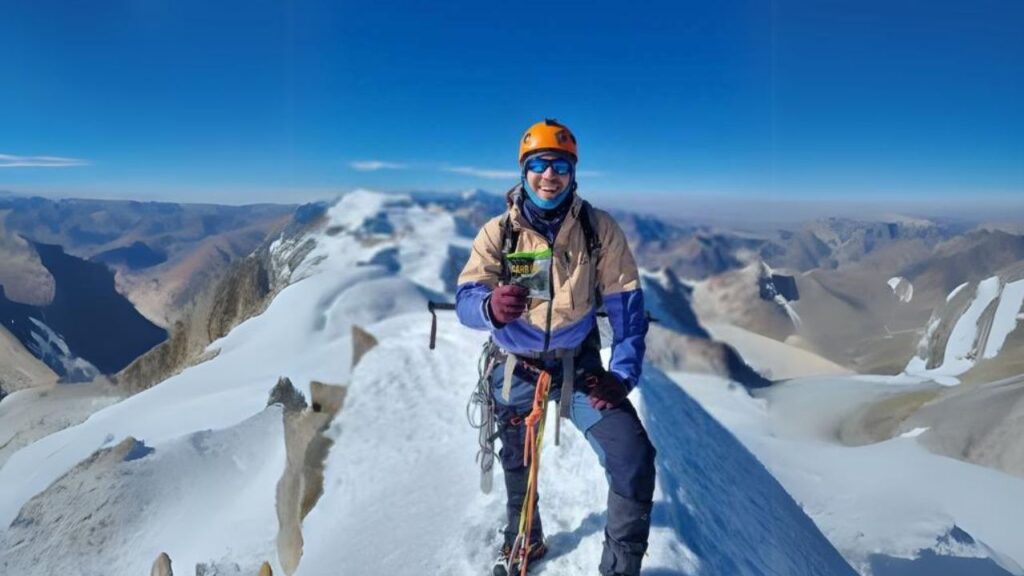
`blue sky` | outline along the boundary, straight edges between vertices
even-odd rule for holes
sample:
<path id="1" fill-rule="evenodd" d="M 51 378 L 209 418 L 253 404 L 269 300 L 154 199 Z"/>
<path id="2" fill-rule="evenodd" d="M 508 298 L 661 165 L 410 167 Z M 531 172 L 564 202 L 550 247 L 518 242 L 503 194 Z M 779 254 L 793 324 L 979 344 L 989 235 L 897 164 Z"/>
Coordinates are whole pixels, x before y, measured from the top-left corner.
<path id="1" fill-rule="evenodd" d="M 525 126 L 548 115 L 572 126 L 580 141 L 581 191 L 600 199 L 676 197 L 861 200 L 1024 197 L 1024 1 L 706 2 L 372 2 L 131 0 L 6 2 L 0 20 L 0 50 L 5 60 L 0 101 L 0 189 L 47 194 L 213 202 L 302 201 L 357 187 L 385 189 L 505 189 L 516 181 L 517 140 Z"/>

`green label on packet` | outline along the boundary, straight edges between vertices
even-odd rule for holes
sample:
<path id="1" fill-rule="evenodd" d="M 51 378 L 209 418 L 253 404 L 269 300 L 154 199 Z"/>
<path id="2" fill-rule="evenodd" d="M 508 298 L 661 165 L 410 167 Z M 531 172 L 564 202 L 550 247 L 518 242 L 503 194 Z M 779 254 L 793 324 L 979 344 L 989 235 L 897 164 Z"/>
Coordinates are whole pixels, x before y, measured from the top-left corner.
<path id="1" fill-rule="evenodd" d="M 532 252 L 519 252 L 511 253 L 506 256 L 507 262 L 511 275 L 511 282 L 529 288 L 529 297 L 537 299 L 550 300 L 552 296 L 550 280 L 550 270 L 552 258 L 552 250 L 548 248 L 544 250 Z"/>

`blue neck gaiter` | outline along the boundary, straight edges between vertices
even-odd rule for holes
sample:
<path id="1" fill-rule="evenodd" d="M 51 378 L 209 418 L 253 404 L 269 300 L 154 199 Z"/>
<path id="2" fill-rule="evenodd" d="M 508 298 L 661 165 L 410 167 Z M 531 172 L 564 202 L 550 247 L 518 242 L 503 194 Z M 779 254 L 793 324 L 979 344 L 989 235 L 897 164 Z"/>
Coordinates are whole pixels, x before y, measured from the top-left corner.
<path id="1" fill-rule="evenodd" d="M 537 207 L 545 211 L 552 211 L 559 207 L 567 198 L 571 196 L 571 192 L 575 187 L 575 161 L 573 164 L 573 170 L 570 178 L 566 186 L 555 198 L 549 199 L 545 199 L 539 196 L 527 182 L 525 164 L 532 158 L 542 156 L 553 152 L 544 150 L 534 153 L 524 158 L 522 163 L 521 180 L 522 187 L 527 193 L 528 199 Z M 568 159 L 564 154 L 556 154 L 557 156 Z"/>
<path id="2" fill-rule="evenodd" d="M 566 198 L 569 194 L 570 189 L 572 188 L 571 183 L 553 199 L 544 199 L 537 194 L 528 183 L 524 175 L 522 179 L 523 187 L 526 191 L 529 198 L 536 206 L 544 210 L 552 210 L 558 207 Z"/>
<path id="3" fill-rule="evenodd" d="M 520 208 L 524 217 L 531 227 L 545 236 L 550 243 L 554 243 L 561 225 L 572 204 L 571 197 L 575 186 L 571 185 L 558 197 L 563 201 L 552 209 L 547 210 L 535 204 L 528 188 L 524 186 L 527 191 L 526 195 L 521 197 Z"/>

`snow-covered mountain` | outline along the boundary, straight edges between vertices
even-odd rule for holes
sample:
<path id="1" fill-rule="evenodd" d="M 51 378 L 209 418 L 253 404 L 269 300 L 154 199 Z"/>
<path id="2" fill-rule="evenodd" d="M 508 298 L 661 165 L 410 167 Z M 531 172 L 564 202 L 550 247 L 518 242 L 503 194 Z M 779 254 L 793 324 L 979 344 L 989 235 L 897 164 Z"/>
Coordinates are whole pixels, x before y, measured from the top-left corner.
<path id="1" fill-rule="evenodd" d="M 994 275 L 978 282 L 966 282 L 953 289 L 942 304 L 935 309 L 919 344 L 917 353 L 909 362 L 905 371 L 910 374 L 928 376 L 943 384 L 955 385 L 960 382 L 959 377 L 973 368 L 980 362 L 996 359 L 1019 323 L 1024 319 L 1024 266 L 1019 266 L 1001 275 Z M 1008 375 L 1019 373 L 1012 366 Z"/>
<path id="2" fill-rule="evenodd" d="M 117 289 L 149 320 L 164 328 L 172 327 L 195 293 L 216 280 L 226 264 L 249 253 L 294 210 L 295 206 L 270 204 L 238 206 L 88 199 L 53 199 L 40 197 L 0 196 L 0 279 L 12 301 L 44 307 L 53 298 L 53 278 L 26 241 L 59 246 L 69 255 L 85 260 L 104 263 L 114 270 Z"/>
<path id="3" fill-rule="evenodd" d="M 345 388 L 344 405 L 324 434 L 333 443 L 323 462 L 323 491 L 303 521 L 297 574 L 485 574 L 492 560 L 504 511 L 502 494 L 479 494 L 476 431 L 465 423 L 466 400 L 476 383 L 477 356 L 486 334 L 462 328 L 452 316 L 440 316 L 437 349 L 429 351 L 427 299 L 448 299 L 475 229 L 438 201 L 357 191 L 342 197 L 306 235 L 273 243 L 270 274 L 284 285 L 262 313 L 243 322 L 208 347 L 204 361 L 118 403 L 100 409 L 84 422 L 34 441 L 10 456 L 0 473 L 0 573 L 139 575 L 166 551 L 180 575 L 201 564 L 224 574 L 255 574 L 265 560 L 283 574 L 280 518 L 296 515 L 278 497 L 290 465 L 286 409 L 267 400 L 280 376 L 287 376 L 309 400 L 314 381 Z M 909 436 L 861 447 L 843 446 L 833 432 L 848 410 L 908 383 L 842 378 L 780 389 L 757 399 L 726 379 L 665 371 L 649 363 L 633 397 L 658 451 L 659 479 L 646 575 L 799 575 L 855 574 L 886 576 L 915 574 L 923 557 L 947 570 L 963 561 L 978 574 L 1023 574 L 1024 538 L 1013 522 L 1024 515 L 1024 480 L 931 454 Z M 535 573 L 572 576 L 596 573 L 602 536 L 606 483 L 595 456 L 580 435 L 566 430 L 561 447 L 546 444 L 540 489 L 551 554 Z M 379 343 L 353 364 L 354 326 L 365 328 Z"/>
<path id="4" fill-rule="evenodd" d="M 166 338 L 166 331 L 144 318 L 125 297 L 116 291 L 114 274 L 102 264 L 90 262 L 67 254 L 60 246 L 29 242 L 52 277 L 54 286 L 52 300 L 44 306 L 33 306 L 16 302 L 8 298 L 4 289 L 0 284 L 0 321 L 32 353 L 66 381 L 88 381 L 101 373 L 112 373 L 118 371 L 134 359 Z"/>

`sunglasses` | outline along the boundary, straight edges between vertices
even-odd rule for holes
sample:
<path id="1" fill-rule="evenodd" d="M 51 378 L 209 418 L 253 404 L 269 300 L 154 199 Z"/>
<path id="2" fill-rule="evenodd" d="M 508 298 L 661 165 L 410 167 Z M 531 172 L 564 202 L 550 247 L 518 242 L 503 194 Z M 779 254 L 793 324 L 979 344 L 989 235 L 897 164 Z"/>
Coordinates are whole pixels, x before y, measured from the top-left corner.
<path id="1" fill-rule="evenodd" d="M 568 160 L 561 158 L 548 159 L 542 158 L 532 158 L 526 162 L 525 166 L 528 171 L 539 174 L 545 172 L 549 166 L 553 169 L 556 174 L 564 176 L 571 173 L 573 169 L 572 163 Z"/>

